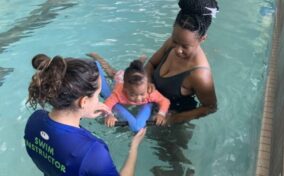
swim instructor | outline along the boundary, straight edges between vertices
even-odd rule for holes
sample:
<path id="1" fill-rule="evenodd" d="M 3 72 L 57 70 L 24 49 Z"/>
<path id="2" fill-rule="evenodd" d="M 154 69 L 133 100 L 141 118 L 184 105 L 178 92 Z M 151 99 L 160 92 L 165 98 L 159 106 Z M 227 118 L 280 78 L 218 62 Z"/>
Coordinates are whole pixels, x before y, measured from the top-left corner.
<path id="1" fill-rule="evenodd" d="M 36 110 L 29 118 L 26 125 L 24 138 L 27 152 L 38 168 L 47 176 L 115 176 L 119 175 L 126 176 L 130 176 L 134 175 L 138 147 L 145 134 L 146 130 L 142 129 L 133 137 L 127 159 L 119 174 L 114 164 L 107 146 L 104 141 L 95 136 L 88 131 L 80 126 L 80 119 L 84 117 L 89 118 L 94 118 L 98 116 L 103 112 L 106 113 L 110 111 L 104 104 L 100 103 L 98 97 L 101 90 L 101 81 L 96 64 L 86 60 L 76 59 L 64 59 L 58 56 L 51 59 L 42 53 L 34 57 L 32 63 L 37 72 L 33 75 L 32 80 L 29 86 L 29 96 L 27 101 L 35 110 L 39 104 L 43 109 Z M 51 109 L 50 112 L 45 109 Z"/>

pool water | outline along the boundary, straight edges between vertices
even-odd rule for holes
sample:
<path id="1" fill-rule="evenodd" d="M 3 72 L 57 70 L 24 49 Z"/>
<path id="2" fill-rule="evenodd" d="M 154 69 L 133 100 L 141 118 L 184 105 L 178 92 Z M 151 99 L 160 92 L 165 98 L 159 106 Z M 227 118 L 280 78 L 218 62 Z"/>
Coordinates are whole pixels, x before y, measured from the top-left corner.
<path id="1" fill-rule="evenodd" d="M 60 55 L 86 58 L 85 54 L 94 51 L 99 53 L 109 61 L 116 68 L 123 69 L 134 59 L 143 54 L 149 57 L 154 53 L 171 34 L 172 25 L 178 11 L 177 0 L 106 0 L 87 0 L 83 1 L 75 0 L 41 0 L 33 1 L 5 0 L 0 2 L 0 111 L 0 176 L 10 176 L 14 175 L 29 176 L 38 176 L 43 175 L 35 167 L 25 150 L 23 136 L 24 126 L 32 110 L 25 105 L 28 86 L 34 71 L 31 66 L 31 58 L 38 53 L 45 53 L 50 56 Z M 196 176 L 250 176 L 254 174 L 263 101 L 264 87 L 266 76 L 267 62 L 270 50 L 273 21 L 274 5 L 272 0 L 253 0 L 231 1 L 219 0 L 220 12 L 214 20 L 209 30 L 208 37 L 203 46 L 212 68 L 218 100 L 218 111 L 206 117 L 172 129 L 149 127 L 147 135 L 140 148 L 136 176 L 155 175 L 181 175 L 187 171 L 188 175 L 194 171 Z M 97 120 L 83 120 L 81 124 L 103 139 L 108 144 L 116 166 L 120 169 L 128 152 L 129 144 L 132 134 L 127 128 L 107 128 Z"/>

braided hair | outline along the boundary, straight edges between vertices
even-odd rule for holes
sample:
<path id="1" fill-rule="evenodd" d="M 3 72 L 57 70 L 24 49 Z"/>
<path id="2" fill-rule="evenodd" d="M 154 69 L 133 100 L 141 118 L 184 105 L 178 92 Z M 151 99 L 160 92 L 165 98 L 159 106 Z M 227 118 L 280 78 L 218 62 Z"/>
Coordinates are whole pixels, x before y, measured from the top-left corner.
<path id="1" fill-rule="evenodd" d="M 191 31 L 194 32 L 196 31 L 199 35 L 200 36 L 204 36 L 206 33 L 212 21 L 212 18 L 211 11 L 209 8 L 218 10 L 219 9 L 218 4 L 216 0 L 179 0 L 178 4 L 181 10 L 179 12 L 176 18 L 174 25 L 178 25 L 183 28 Z"/>

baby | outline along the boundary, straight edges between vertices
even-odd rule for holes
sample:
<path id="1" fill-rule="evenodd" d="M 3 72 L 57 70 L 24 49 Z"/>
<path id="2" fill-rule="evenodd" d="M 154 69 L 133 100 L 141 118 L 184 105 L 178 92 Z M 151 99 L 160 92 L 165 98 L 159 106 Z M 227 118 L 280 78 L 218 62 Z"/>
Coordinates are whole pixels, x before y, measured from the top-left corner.
<path id="1" fill-rule="evenodd" d="M 104 103 L 111 109 L 118 103 L 125 105 L 141 105 L 152 102 L 157 104 L 159 107 L 158 113 L 154 116 L 154 120 L 156 120 L 156 125 L 164 125 L 166 122 L 166 114 L 168 110 L 170 103 L 168 99 L 166 98 L 156 90 L 153 90 L 150 94 L 148 91 L 149 83 L 148 83 L 146 71 L 144 70 L 143 63 L 146 58 L 141 56 L 140 59 L 132 61 L 125 71 L 121 70 L 117 71 L 110 66 L 102 57 L 95 53 L 86 54 L 99 62 L 109 77 L 113 78 L 115 81 L 115 85 L 111 95 L 106 99 Z M 105 119 L 105 124 L 110 127 L 114 126 L 117 119 L 113 114 L 109 114 Z"/>

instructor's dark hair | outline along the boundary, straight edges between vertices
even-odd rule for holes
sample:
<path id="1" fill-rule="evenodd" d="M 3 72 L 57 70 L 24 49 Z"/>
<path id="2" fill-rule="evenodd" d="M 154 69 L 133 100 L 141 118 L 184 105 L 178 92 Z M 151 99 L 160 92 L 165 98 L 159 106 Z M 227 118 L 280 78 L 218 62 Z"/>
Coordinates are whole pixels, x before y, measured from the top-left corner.
<path id="1" fill-rule="evenodd" d="M 95 63 L 86 60 L 78 59 L 71 58 L 65 59 L 59 56 L 55 56 L 52 60 L 45 56 L 43 60 L 42 57 L 34 57 L 34 58 L 32 63 L 38 63 L 33 65 L 37 72 L 33 75 L 32 80 L 29 86 L 29 96 L 27 101 L 35 110 L 38 104 L 44 108 L 47 103 L 52 106 L 56 109 L 68 109 L 66 108 L 74 109 L 79 108 L 73 103 L 79 98 L 85 96 L 91 97 L 98 88 L 99 87 L 98 82 L 99 75 L 97 67 Z"/>
<path id="2" fill-rule="evenodd" d="M 212 21 L 212 14 L 210 9 L 208 8 L 217 10 L 219 9 L 218 4 L 216 0 L 179 0 L 178 4 L 181 10 L 179 12 L 176 18 L 174 25 L 178 25 L 183 28 L 189 30 L 193 32 L 198 32 L 199 36 L 204 36 L 206 33 Z"/>
<path id="3" fill-rule="evenodd" d="M 44 67 L 45 64 L 46 66 L 46 62 L 49 62 L 50 60 L 50 58 L 46 55 L 41 53 L 36 55 L 32 58 L 32 64 L 33 68 L 40 70 Z"/>
<path id="4" fill-rule="evenodd" d="M 132 85 L 138 85 L 142 83 L 141 81 L 145 78 L 146 74 L 145 69 L 144 71 L 143 63 L 139 60 L 135 60 L 131 62 L 128 68 L 126 68 L 124 75 L 124 83 Z"/>

